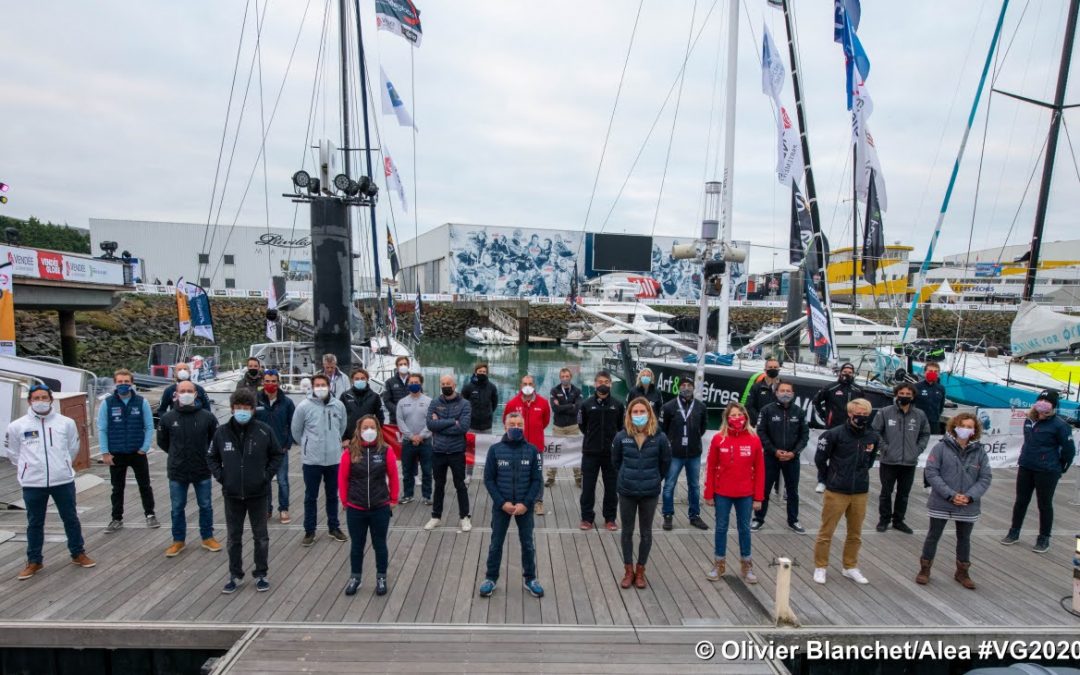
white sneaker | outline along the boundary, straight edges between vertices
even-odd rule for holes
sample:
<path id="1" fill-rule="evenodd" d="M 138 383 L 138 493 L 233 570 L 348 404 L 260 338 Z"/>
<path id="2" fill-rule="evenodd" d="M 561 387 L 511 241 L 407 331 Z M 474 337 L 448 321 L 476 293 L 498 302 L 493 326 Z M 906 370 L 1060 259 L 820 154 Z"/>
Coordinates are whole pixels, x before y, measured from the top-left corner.
<path id="1" fill-rule="evenodd" d="M 869 583 L 868 579 L 864 576 L 858 568 L 851 568 L 842 570 L 842 576 L 851 579 L 857 583 L 862 584 L 867 584 Z"/>
<path id="2" fill-rule="evenodd" d="M 441 519 L 432 517 L 424 526 L 424 530 L 431 531 L 438 527 L 442 523 Z"/>
<path id="3" fill-rule="evenodd" d="M 466 517 L 461 519 L 460 524 L 460 530 L 466 533 L 472 530 L 471 517 Z"/>
<path id="4" fill-rule="evenodd" d="M 817 493 L 822 493 L 825 491 L 826 487 L 824 483 L 819 482 L 816 486 L 815 491 Z"/>
<path id="5" fill-rule="evenodd" d="M 826 580 L 827 568 L 823 567 L 815 568 L 813 578 L 814 582 L 820 584 L 825 584 Z"/>

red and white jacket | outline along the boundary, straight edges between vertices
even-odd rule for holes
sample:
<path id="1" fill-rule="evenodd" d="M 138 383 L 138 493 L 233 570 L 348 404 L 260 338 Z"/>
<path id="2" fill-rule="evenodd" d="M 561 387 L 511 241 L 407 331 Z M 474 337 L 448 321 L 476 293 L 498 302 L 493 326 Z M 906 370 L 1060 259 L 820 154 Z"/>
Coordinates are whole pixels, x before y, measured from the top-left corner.
<path id="1" fill-rule="evenodd" d="M 536 447 L 538 451 L 542 453 L 545 447 L 545 430 L 551 420 L 551 410 L 549 402 L 536 393 L 531 401 L 526 401 L 520 392 L 507 402 L 503 415 L 503 422 L 505 426 L 507 416 L 512 412 L 518 412 L 522 414 L 524 419 L 524 435 L 526 441 Z"/>
<path id="2" fill-rule="evenodd" d="M 715 496 L 734 498 L 752 496 L 754 501 L 763 501 L 765 476 L 763 451 L 760 439 L 754 434 L 746 430 L 737 433 L 729 431 L 729 436 L 714 435 L 708 453 L 704 498 L 711 501 Z"/>

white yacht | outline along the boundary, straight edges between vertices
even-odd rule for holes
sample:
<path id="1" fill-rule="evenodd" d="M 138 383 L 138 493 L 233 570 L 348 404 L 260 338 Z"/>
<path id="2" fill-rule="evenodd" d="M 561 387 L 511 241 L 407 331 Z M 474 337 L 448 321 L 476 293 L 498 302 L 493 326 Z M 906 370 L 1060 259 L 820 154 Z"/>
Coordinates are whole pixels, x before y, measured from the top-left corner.
<path id="1" fill-rule="evenodd" d="M 606 303 L 588 304 L 588 309 L 625 322 L 652 334 L 673 338 L 677 337 L 681 334 L 666 323 L 673 316 L 654 309 L 640 302 L 610 302 Z M 596 319 L 571 324 L 564 342 L 587 348 L 610 348 L 616 346 L 623 340 L 628 340 L 631 345 L 638 346 L 646 338 L 642 333 Z"/>

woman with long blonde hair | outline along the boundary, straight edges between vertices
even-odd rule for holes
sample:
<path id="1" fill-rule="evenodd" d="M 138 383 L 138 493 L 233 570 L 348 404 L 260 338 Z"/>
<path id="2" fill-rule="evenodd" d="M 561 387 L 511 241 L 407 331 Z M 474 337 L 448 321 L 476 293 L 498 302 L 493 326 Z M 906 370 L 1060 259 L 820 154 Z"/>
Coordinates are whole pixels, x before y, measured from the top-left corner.
<path id="1" fill-rule="evenodd" d="M 671 460 L 671 446 L 666 436 L 659 428 L 655 413 L 649 400 L 641 397 L 632 400 L 627 408 L 623 428 L 612 441 L 612 463 L 616 473 L 620 515 L 623 526 L 621 537 L 624 566 L 624 577 L 619 585 L 626 590 L 633 584 L 639 589 L 647 588 L 645 569 L 652 543 L 652 524 L 660 496 L 663 477 L 667 474 Z M 634 565 L 633 538 L 636 520 L 640 521 L 640 539 L 636 569 Z"/>

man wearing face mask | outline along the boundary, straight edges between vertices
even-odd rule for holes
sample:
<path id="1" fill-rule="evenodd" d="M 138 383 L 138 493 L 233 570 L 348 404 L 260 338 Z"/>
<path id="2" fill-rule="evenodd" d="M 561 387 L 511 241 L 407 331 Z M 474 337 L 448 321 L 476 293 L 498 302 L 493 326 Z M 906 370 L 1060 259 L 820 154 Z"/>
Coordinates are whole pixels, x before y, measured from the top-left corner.
<path id="1" fill-rule="evenodd" d="M 504 426 L 509 414 L 518 413 L 523 417 L 525 425 L 524 429 L 526 440 L 542 454 L 546 446 L 545 431 L 551 419 L 551 409 L 548 401 L 536 393 L 535 380 L 530 374 L 522 377 L 519 393 L 507 402 L 503 416 Z M 535 501 L 535 515 L 540 516 L 546 515 L 542 496 Z"/>
<path id="2" fill-rule="evenodd" d="M 128 467 L 132 469 L 135 475 L 147 524 L 152 529 L 160 526 L 154 514 L 154 500 L 147 456 L 154 436 L 154 426 L 151 410 L 147 401 L 135 392 L 132 373 L 124 368 L 114 372 L 115 391 L 101 403 L 97 419 L 100 449 L 104 463 L 110 467 L 112 519 L 105 532 L 114 533 L 123 527 L 124 497 Z"/>
<path id="3" fill-rule="evenodd" d="M 260 390 L 262 383 L 262 368 L 261 363 L 258 358 L 253 357 L 249 357 L 246 362 L 246 369 L 237 383 L 234 391 L 238 391 L 241 389 L 249 389 L 256 393 Z"/>
<path id="4" fill-rule="evenodd" d="M 351 380 L 352 384 L 351 389 L 340 395 L 340 401 L 344 404 L 347 414 L 347 419 L 344 438 L 345 441 L 351 441 L 355 433 L 355 428 L 360 419 L 367 415 L 375 416 L 381 427 L 384 423 L 381 397 L 369 388 L 369 374 L 364 368 L 357 368 L 352 372 Z"/>
<path id="5" fill-rule="evenodd" d="M 861 545 L 861 532 L 867 504 L 870 480 L 869 472 L 877 456 L 879 436 L 870 426 L 871 405 L 869 401 L 859 398 L 847 403 L 848 421 L 842 426 L 831 428 L 820 436 L 815 455 L 815 462 L 820 475 L 825 475 L 826 489 L 824 494 L 820 528 L 816 540 L 814 554 L 815 563 L 814 582 L 825 584 L 832 536 L 842 516 L 846 523 L 846 536 L 843 551 L 843 576 L 861 584 L 870 583 L 858 568 L 858 556 Z"/>
<path id="6" fill-rule="evenodd" d="M 409 396 L 398 402 L 396 416 L 401 436 L 402 452 L 403 495 L 399 503 L 403 505 L 413 501 L 418 462 L 421 470 L 421 489 L 422 503 L 428 506 L 432 505 L 432 432 L 427 428 L 428 410 L 433 400 L 423 393 L 423 374 L 413 373 L 408 376 L 408 386 Z"/>
<path id="7" fill-rule="evenodd" d="M 946 389 L 940 381 L 940 365 L 936 362 L 926 362 L 924 369 L 924 378 L 916 384 L 917 393 L 914 404 L 925 414 L 929 422 L 932 433 L 940 433 L 941 427 L 941 420 L 946 400 Z"/>
<path id="8" fill-rule="evenodd" d="M 63 523 L 72 563 L 84 568 L 94 567 L 96 563 L 86 555 L 76 504 L 75 472 L 71 463 L 80 450 L 80 439 L 76 422 L 56 411 L 51 390 L 46 385 L 36 384 L 30 387 L 28 398 L 30 409 L 25 416 L 13 420 L 7 429 L 6 443 L 0 446 L 0 455 L 9 459 L 14 466 L 26 508 L 27 528 L 27 565 L 17 578 L 21 580 L 29 579 L 43 568 L 44 527 L 48 502 L 51 497 Z"/>
<path id="9" fill-rule="evenodd" d="M 1056 414 L 1060 396 L 1055 390 L 1046 390 L 1040 393 L 1024 424 L 1024 441 L 1020 453 L 1016 483 L 1016 499 L 1013 508 L 1011 526 L 1006 536 L 1000 542 L 1005 545 L 1011 545 L 1017 542 L 1033 493 L 1036 498 L 1039 514 L 1039 531 L 1033 551 L 1037 553 L 1046 553 L 1049 549 L 1054 516 L 1053 509 L 1053 496 L 1060 478 L 1073 462 L 1076 452 L 1070 426 Z"/>
<path id="10" fill-rule="evenodd" d="M 308 548 L 315 543 L 318 512 L 318 500 L 321 483 L 325 491 L 327 526 L 330 538 L 338 543 L 349 540 L 340 528 L 337 489 L 338 469 L 347 416 L 344 404 L 331 396 L 329 378 L 321 373 L 312 377 L 312 393 L 296 408 L 291 427 L 292 436 L 302 447 L 302 470 L 305 487 L 304 508 L 304 523 L 305 535 L 301 545 Z"/>
<path id="11" fill-rule="evenodd" d="M 674 495 L 680 473 L 685 469 L 687 485 L 689 523 L 696 528 L 707 531 L 708 525 L 700 518 L 700 477 L 702 446 L 702 438 L 706 430 L 707 411 L 704 403 L 694 398 L 694 382 L 690 380 L 680 381 L 679 396 L 662 406 L 659 426 L 670 442 L 672 456 L 662 492 L 662 503 L 663 529 L 669 531 L 673 529 Z"/>
<path id="12" fill-rule="evenodd" d="M 654 415 L 659 419 L 663 402 L 662 397 L 655 383 L 654 373 L 648 368 L 643 368 L 638 375 L 636 385 L 629 390 L 626 401 L 627 404 L 637 398 L 644 398 L 649 401 L 654 411 Z"/>
<path id="13" fill-rule="evenodd" d="M 172 544 L 165 550 L 165 556 L 170 558 L 179 555 L 185 547 L 187 529 L 186 508 L 189 488 L 193 488 L 199 512 L 199 528 L 203 548 L 212 552 L 219 552 L 222 546 L 214 539 L 213 525 L 211 473 L 206 458 L 206 449 L 212 441 L 218 426 L 215 416 L 198 406 L 194 382 L 183 381 L 178 384 L 177 406 L 161 418 L 157 434 L 158 447 L 168 454 L 167 469 L 171 502 Z"/>
<path id="14" fill-rule="evenodd" d="M 162 395 L 156 415 L 159 420 L 176 405 L 176 398 L 177 388 L 180 383 L 191 380 L 191 369 L 186 363 L 178 363 L 174 368 L 175 382 L 166 387 Z M 200 385 L 195 384 L 197 406 L 208 411 L 212 411 L 212 405 L 204 389 Z"/>
<path id="15" fill-rule="evenodd" d="M 280 376 L 277 370 L 269 369 L 264 372 L 262 388 L 256 399 L 255 419 L 270 427 L 282 451 L 282 459 L 276 475 L 278 483 L 279 521 L 283 524 L 288 524 L 292 521 L 289 512 L 289 453 L 294 440 L 290 431 L 296 407 L 292 400 L 280 389 Z M 268 519 L 273 514 L 273 490 L 269 489 L 267 495 L 267 509 Z"/>
<path id="16" fill-rule="evenodd" d="M 596 482 L 602 473 L 604 489 L 602 512 L 606 529 L 610 531 L 619 530 L 616 523 L 618 500 L 616 474 L 611 455 L 612 444 L 617 433 L 624 428 L 625 406 L 611 396 L 611 375 L 602 369 L 596 375 L 594 379 L 595 394 L 583 400 L 578 410 L 578 426 L 583 435 L 582 450 L 582 492 L 580 500 L 581 514 L 580 530 L 590 530 L 594 528 L 595 512 L 594 513 Z"/>
<path id="17" fill-rule="evenodd" d="M 347 391 L 351 387 L 349 379 L 346 375 L 338 366 L 337 356 L 331 353 L 328 353 L 322 356 L 322 363 L 323 367 L 321 374 L 325 375 L 330 383 L 330 393 L 332 397 L 338 398 Z"/>
<path id="18" fill-rule="evenodd" d="M 433 530 L 441 524 L 445 495 L 447 472 L 451 472 L 457 496 L 461 531 L 466 533 L 472 530 L 469 496 L 465 480 L 466 462 L 466 434 L 470 428 L 471 408 L 470 403 L 457 393 L 455 379 L 452 374 L 445 374 L 440 377 L 441 396 L 429 405 L 426 426 L 432 432 L 434 493 L 431 518 L 424 526 L 424 530 Z"/>
<path id="19" fill-rule="evenodd" d="M 855 369 L 852 363 L 843 363 L 837 381 L 818 391 L 811 403 L 812 408 L 827 429 L 835 428 L 844 426 L 848 419 L 847 406 L 849 402 L 864 395 L 863 389 L 856 384 L 854 375 Z M 819 472 L 817 478 L 816 493 L 824 493 L 826 487 L 825 475 Z"/>
<path id="20" fill-rule="evenodd" d="M 269 541 L 266 507 L 266 496 L 270 488 L 270 479 L 276 472 L 281 460 L 282 452 L 273 431 L 265 424 L 254 419 L 255 395 L 253 390 L 242 389 L 233 393 L 230 399 L 232 418 L 226 423 L 219 426 L 209 447 L 206 460 L 214 479 L 221 485 L 226 518 L 229 565 L 229 579 L 222 590 L 222 594 L 232 594 L 238 589 L 245 574 L 242 557 L 242 540 L 245 518 L 251 525 L 254 547 L 254 576 L 256 592 L 269 591 L 268 572 Z"/>
<path id="21" fill-rule="evenodd" d="M 472 413 L 470 430 L 476 433 L 489 433 L 493 425 L 493 415 L 499 401 L 497 387 L 489 380 L 489 368 L 487 364 L 482 363 L 475 366 L 472 376 L 462 389 L 461 394 L 464 399 L 469 401 Z"/>
<path id="22" fill-rule="evenodd" d="M 751 424 L 757 426 L 760 412 L 769 404 L 776 402 L 775 387 L 779 381 L 780 371 L 780 362 L 774 358 L 769 358 L 766 362 L 764 374 L 751 388 L 747 394 L 745 401 L 745 405 Z"/>
<path id="23" fill-rule="evenodd" d="M 408 356 L 398 356 L 395 361 L 396 374 L 385 380 L 382 396 L 384 405 L 389 415 L 389 424 L 394 425 L 398 424 L 396 413 L 398 402 L 409 396 L 408 383 L 408 378 L 410 371 L 410 362 Z"/>
<path id="24" fill-rule="evenodd" d="M 571 437 L 580 435 L 580 431 L 577 425 L 577 413 L 582 397 L 582 391 L 572 383 L 572 373 L 570 369 L 563 367 L 559 373 L 560 381 L 558 385 L 552 388 L 550 392 L 550 402 L 553 412 L 553 435 Z M 552 467 L 547 470 L 545 484 L 546 488 L 554 487 L 557 470 Z M 582 479 L 581 466 L 573 466 L 572 470 L 577 488 L 581 489 Z"/>
<path id="25" fill-rule="evenodd" d="M 931 434 L 930 426 L 925 414 L 913 404 L 916 397 L 916 389 L 914 385 L 903 383 L 894 388 L 895 404 L 882 408 L 874 418 L 872 427 L 880 436 L 880 472 L 881 490 L 879 498 L 879 520 L 875 530 L 885 532 L 891 523 L 893 529 L 912 535 L 913 531 L 905 522 L 906 511 L 919 457 L 926 448 Z M 894 486 L 896 490 L 895 504 L 892 497 Z"/>
<path id="26" fill-rule="evenodd" d="M 781 381 L 775 384 L 776 401 L 764 407 L 760 412 L 757 428 L 758 436 L 763 446 L 765 474 L 765 496 L 760 510 L 755 513 L 751 529 L 758 532 L 763 526 L 773 488 L 782 476 L 786 492 L 787 523 L 790 529 L 800 535 L 806 532 L 799 522 L 799 507 L 798 484 L 800 472 L 800 455 L 807 445 L 809 437 L 809 425 L 804 411 L 793 403 L 795 398 L 793 383 Z"/>

